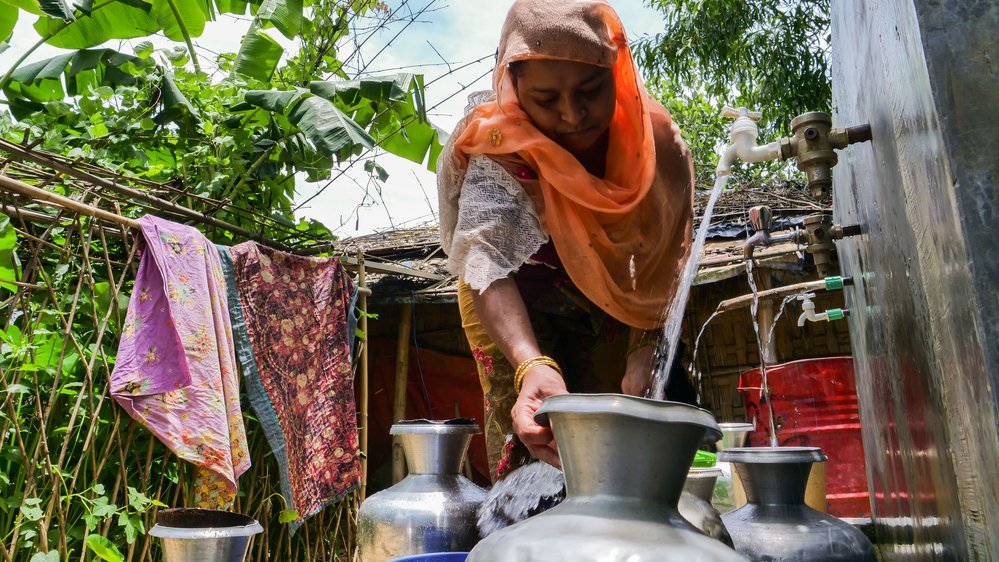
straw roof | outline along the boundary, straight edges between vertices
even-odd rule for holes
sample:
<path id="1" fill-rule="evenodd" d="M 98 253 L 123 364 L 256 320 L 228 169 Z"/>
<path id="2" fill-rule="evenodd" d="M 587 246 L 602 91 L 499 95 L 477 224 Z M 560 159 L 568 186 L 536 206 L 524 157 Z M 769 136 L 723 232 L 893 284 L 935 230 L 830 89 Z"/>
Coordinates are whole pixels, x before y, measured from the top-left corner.
<path id="1" fill-rule="evenodd" d="M 741 186 L 723 191 L 716 203 L 707 240 L 702 252 L 701 266 L 696 283 L 701 284 L 715 282 L 742 274 L 743 242 L 747 234 L 746 217 L 750 207 L 767 204 L 774 212 L 775 230 L 799 226 L 806 215 L 831 211 L 831 201 L 815 201 L 802 186 L 791 182 L 765 186 Z M 349 255 L 361 250 L 366 255 L 402 266 L 443 276 L 443 280 L 423 280 L 407 276 L 372 274 L 366 280 L 373 292 L 372 299 L 381 302 L 454 302 L 458 282 L 446 269 L 446 256 L 441 248 L 437 225 L 429 225 L 415 228 L 388 230 L 369 235 L 338 240 L 334 244 L 335 252 Z M 762 267 L 786 268 L 801 268 L 800 250 L 794 243 L 774 246 L 756 252 Z M 710 193 L 699 189 L 695 195 L 695 223 L 700 224 Z"/>

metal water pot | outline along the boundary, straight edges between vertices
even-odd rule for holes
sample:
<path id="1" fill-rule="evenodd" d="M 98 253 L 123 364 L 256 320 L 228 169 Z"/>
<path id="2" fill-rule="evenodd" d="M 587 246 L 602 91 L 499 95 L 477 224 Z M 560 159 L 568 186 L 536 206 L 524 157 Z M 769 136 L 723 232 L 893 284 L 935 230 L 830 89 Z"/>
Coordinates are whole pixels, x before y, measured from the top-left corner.
<path id="1" fill-rule="evenodd" d="M 721 459 L 730 462 L 735 466 L 746 492 L 747 504 L 722 516 L 736 549 L 753 561 L 824 562 L 876 562 L 874 549 L 868 538 L 858 529 L 835 517 L 815 510 L 805 504 L 805 489 L 813 463 L 826 461 L 826 457 L 818 447 L 747 447 L 727 449 L 720 454 Z"/>
<path id="2" fill-rule="evenodd" d="M 470 420 L 450 420 L 444 421 L 412 420 L 399 422 L 391 427 L 390 434 L 398 437 L 405 452 L 409 475 L 393 486 L 369 497 L 362 503 L 358 513 L 358 543 L 361 562 L 382 562 L 406 555 L 437 552 L 468 551 L 479 541 L 475 512 L 486 496 L 485 491 L 460 474 L 461 464 L 472 435 L 480 433 L 478 426 Z"/>
<path id="3" fill-rule="evenodd" d="M 738 488 L 731 463 L 725 462 L 720 457 L 715 466 L 720 472 L 715 482 L 711 500 L 712 505 L 721 513 L 726 513 L 736 508 L 739 502 L 738 497 L 742 489 Z M 726 449 L 744 447 L 747 435 L 755 429 L 754 425 L 749 423 L 729 422 L 718 423 L 722 433 L 721 439 L 716 442 L 716 449 L 720 453 Z"/>
<path id="4" fill-rule="evenodd" d="M 241 514 L 216 510 L 192 508 L 162 509 L 157 514 L 157 522 L 148 534 L 160 539 L 163 553 L 162 562 L 240 562 L 244 560 L 252 537 L 263 530 L 260 524 L 252 518 Z"/>
<path id="5" fill-rule="evenodd" d="M 552 424 L 566 481 L 566 499 L 554 508 L 487 536 L 471 552 L 467 562 L 591 562 L 622 559 L 631 562 L 714 562 L 745 561 L 743 557 L 719 542 L 702 534 L 679 515 L 677 506 L 690 464 L 705 432 L 720 439 L 720 431 L 710 413 L 688 405 L 612 394 L 596 395 L 570 394 L 548 397 L 534 418 L 541 424 Z"/>

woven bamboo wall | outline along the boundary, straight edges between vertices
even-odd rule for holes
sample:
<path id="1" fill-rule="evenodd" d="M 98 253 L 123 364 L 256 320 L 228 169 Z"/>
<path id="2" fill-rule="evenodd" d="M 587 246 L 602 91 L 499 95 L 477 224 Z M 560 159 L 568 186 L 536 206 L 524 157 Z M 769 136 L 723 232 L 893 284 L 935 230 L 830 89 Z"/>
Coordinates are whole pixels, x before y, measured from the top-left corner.
<path id="1" fill-rule="evenodd" d="M 697 355 L 695 371 L 701 373 L 701 405 L 712 410 L 720 421 L 745 421 L 745 411 L 737 388 L 740 373 L 759 367 L 760 356 L 749 307 L 724 313 L 712 320 L 702 337 Z M 791 301 L 775 325 L 774 340 L 778 362 L 852 354 L 847 322 L 809 322 L 801 329 L 796 324 L 801 311 L 799 302 Z M 688 362 L 696 335 L 721 301 L 750 293 L 746 278 L 741 276 L 708 285 L 694 287 L 686 316 L 683 337 L 689 343 Z M 818 292 L 813 300 L 817 312 L 844 307 L 842 292 Z M 815 276 L 807 276 L 781 271 L 769 271 L 768 280 L 774 287 L 814 280 Z"/>

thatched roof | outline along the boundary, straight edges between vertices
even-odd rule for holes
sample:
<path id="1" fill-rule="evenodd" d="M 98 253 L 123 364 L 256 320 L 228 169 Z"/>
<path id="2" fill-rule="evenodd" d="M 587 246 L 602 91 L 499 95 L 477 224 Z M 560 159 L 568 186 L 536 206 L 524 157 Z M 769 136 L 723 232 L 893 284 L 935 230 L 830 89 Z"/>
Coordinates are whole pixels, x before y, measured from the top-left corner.
<path id="1" fill-rule="evenodd" d="M 775 220 L 775 231 L 800 225 L 805 216 L 830 210 L 831 201 L 815 202 L 804 188 L 792 183 L 781 183 L 764 188 L 741 186 L 723 191 L 716 203 L 707 240 L 703 249 L 697 283 L 711 283 L 742 273 L 743 242 L 747 235 L 746 217 L 749 208 L 760 204 L 771 207 Z M 389 230 L 364 236 L 339 240 L 334 244 L 335 252 L 350 255 L 360 250 L 367 256 L 409 268 L 445 276 L 443 281 L 422 280 L 406 276 L 371 274 L 366 281 L 373 292 L 372 299 L 381 302 L 451 302 L 455 300 L 457 281 L 446 269 L 446 256 L 441 248 L 437 225 L 414 228 Z M 801 267 L 795 244 L 784 244 L 761 250 L 756 255 L 762 259 L 761 265 L 781 268 Z M 710 193 L 699 189 L 695 196 L 696 223 L 700 224 Z"/>

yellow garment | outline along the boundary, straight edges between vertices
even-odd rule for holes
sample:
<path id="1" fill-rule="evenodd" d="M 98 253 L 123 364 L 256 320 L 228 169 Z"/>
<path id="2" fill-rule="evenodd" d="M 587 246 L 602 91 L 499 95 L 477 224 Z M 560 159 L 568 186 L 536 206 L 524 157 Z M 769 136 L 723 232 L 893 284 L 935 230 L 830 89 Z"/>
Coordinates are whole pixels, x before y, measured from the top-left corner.
<path id="1" fill-rule="evenodd" d="M 596 0 L 519 0 L 512 6 L 504 26 L 493 83 L 496 99 L 476 106 L 457 127 L 438 163 L 442 242 L 448 251 L 457 216 L 458 197 L 469 157 L 481 153 L 509 162 L 517 159 L 537 173 L 539 180 L 522 182 L 532 199 L 543 202 L 537 210 L 572 281 L 595 304 L 627 325 L 648 329 L 662 326 L 662 315 L 672 298 L 690 248 L 692 215 L 693 173 L 689 153 L 667 111 L 647 94 L 640 82 L 621 22 L 608 3 Z M 613 68 L 617 105 L 610 129 L 605 178 L 593 177 L 573 155 L 538 130 L 520 106 L 507 65 L 511 62 L 535 59 L 560 59 Z"/>

